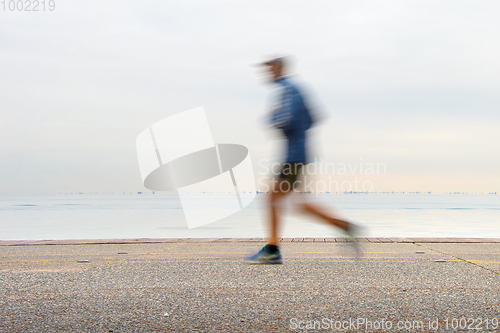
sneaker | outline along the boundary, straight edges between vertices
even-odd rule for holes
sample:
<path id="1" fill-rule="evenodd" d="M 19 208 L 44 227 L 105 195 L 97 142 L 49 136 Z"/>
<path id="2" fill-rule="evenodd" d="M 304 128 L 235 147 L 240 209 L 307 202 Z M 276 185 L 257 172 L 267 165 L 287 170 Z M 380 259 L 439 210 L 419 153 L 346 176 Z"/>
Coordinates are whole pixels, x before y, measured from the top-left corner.
<path id="1" fill-rule="evenodd" d="M 282 264 L 283 260 L 279 251 L 279 250 L 275 253 L 271 254 L 266 251 L 266 247 L 263 247 L 260 251 L 253 255 L 245 257 L 243 261 L 247 264 Z"/>
<path id="2" fill-rule="evenodd" d="M 357 239 L 359 236 L 361 232 L 361 228 L 357 225 L 349 222 L 348 227 L 349 228 L 345 231 L 346 235 L 346 239 L 353 248 L 355 252 L 355 256 L 358 260 L 361 257 L 362 253 L 360 245 L 358 240 Z"/>
<path id="3" fill-rule="evenodd" d="M 346 239 L 351 242 L 358 242 L 357 237 L 359 237 L 359 236 L 361 232 L 361 228 L 357 225 L 353 223 L 348 222 L 348 229 L 345 231 L 346 235 Z"/>

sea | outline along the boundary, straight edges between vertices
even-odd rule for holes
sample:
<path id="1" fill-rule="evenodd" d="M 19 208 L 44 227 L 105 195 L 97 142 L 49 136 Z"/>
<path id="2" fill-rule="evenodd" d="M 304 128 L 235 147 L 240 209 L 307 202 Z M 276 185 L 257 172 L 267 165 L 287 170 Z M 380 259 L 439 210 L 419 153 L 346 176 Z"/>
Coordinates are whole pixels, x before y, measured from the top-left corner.
<path id="1" fill-rule="evenodd" d="M 25 195 L 0 197 L 0 240 L 52 240 L 75 239 L 124 239 L 147 238 L 197 238 L 262 237 L 266 235 L 268 214 L 265 194 L 258 194 L 248 206 L 233 214 L 215 222 L 190 229 L 187 225 L 182 203 L 176 194 L 150 194 L 105 194 Z M 332 214 L 356 223 L 363 227 L 363 236 L 372 237 L 448 237 L 487 238 L 500 237 L 500 195 L 430 194 L 374 194 L 366 193 L 346 194 L 315 194 L 293 198 L 282 204 L 283 217 L 281 232 L 282 237 L 329 237 L 342 236 L 341 231 L 325 224 L 316 218 L 295 210 L 294 200 L 306 200 L 321 205 Z M 224 195 L 212 196 L 208 193 L 205 200 L 224 203 Z"/>

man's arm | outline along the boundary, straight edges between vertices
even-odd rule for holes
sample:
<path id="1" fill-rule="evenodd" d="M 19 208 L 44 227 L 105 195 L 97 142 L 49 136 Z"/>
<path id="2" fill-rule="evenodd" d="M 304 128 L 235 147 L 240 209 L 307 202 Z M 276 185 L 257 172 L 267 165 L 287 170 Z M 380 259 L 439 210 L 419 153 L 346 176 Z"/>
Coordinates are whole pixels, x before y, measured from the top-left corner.
<path id="1" fill-rule="evenodd" d="M 283 93 L 281 100 L 280 106 L 272 111 L 270 115 L 270 120 L 271 124 L 275 127 L 286 131 L 290 129 L 291 122 L 293 121 L 293 114 L 294 110 L 293 99 L 293 91 L 291 87 L 285 87 Z"/>

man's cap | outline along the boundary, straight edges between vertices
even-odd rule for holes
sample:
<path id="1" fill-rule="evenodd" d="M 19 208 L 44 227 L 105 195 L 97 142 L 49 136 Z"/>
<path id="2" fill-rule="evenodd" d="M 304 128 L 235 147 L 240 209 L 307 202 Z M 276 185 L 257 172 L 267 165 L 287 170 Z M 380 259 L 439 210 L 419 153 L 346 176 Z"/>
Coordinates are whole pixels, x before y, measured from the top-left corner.
<path id="1" fill-rule="evenodd" d="M 269 66 L 275 64 L 282 64 L 286 62 L 286 57 L 284 56 L 275 56 L 271 57 L 268 57 L 267 60 L 265 60 L 254 65 L 257 66 Z"/>

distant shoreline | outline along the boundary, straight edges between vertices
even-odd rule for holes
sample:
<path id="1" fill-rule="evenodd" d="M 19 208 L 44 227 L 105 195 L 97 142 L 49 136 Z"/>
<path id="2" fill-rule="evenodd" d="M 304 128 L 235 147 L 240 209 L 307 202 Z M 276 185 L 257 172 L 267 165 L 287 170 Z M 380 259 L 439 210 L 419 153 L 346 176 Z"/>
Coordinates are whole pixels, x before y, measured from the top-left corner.
<path id="1" fill-rule="evenodd" d="M 322 195 L 423 195 L 427 196 L 436 195 L 460 195 L 495 196 L 500 194 L 500 192 L 458 192 L 460 191 L 452 192 L 415 191 L 389 191 L 363 192 L 348 191 L 344 192 L 322 192 L 318 193 L 314 192 L 305 192 L 299 194 Z M 0 194 L 0 197 L 17 197 L 40 196 L 76 196 L 74 197 L 83 196 L 158 196 L 178 196 L 174 193 L 158 192 L 140 192 L 118 193 L 109 192 L 111 193 L 74 192 L 62 193 L 36 193 L 26 194 L 28 193 L 20 194 Z M 230 193 L 191 193 L 198 195 L 208 195 L 212 194 L 219 195 L 224 195 Z M 267 194 L 267 192 L 257 191 L 256 194 L 260 195 Z"/>
<path id="2" fill-rule="evenodd" d="M 78 245 L 101 244 L 135 244 L 158 243 L 211 243 L 234 242 L 243 243 L 248 242 L 252 243 L 259 242 L 265 242 L 265 238 L 133 238 L 131 239 L 117 239 L 57 240 L 0 240 L 0 246 L 23 246 L 46 245 Z M 427 237 L 417 237 L 413 238 L 409 237 L 400 238 L 396 237 L 359 237 L 358 241 L 364 243 L 500 243 L 500 238 L 471 238 L 449 237 L 445 238 Z M 298 237 L 296 238 L 282 238 L 281 243 L 294 242 L 298 242 L 337 243 L 346 243 L 347 239 L 340 237 Z"/>

